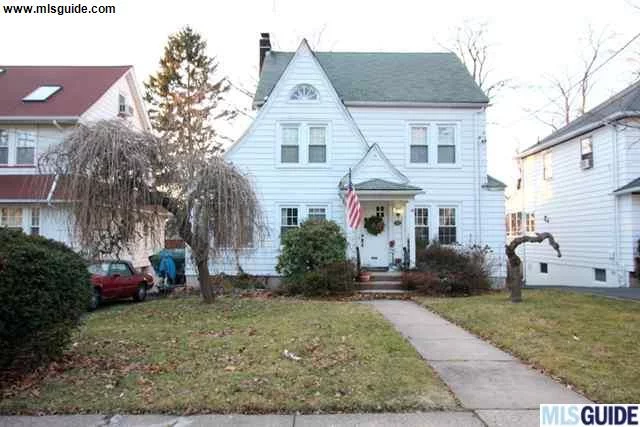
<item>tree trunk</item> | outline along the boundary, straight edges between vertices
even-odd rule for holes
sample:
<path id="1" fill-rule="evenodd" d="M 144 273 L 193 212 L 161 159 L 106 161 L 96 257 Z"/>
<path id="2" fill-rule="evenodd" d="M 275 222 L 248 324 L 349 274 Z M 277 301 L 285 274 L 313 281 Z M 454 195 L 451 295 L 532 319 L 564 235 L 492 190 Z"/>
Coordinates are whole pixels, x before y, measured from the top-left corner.
<path id="1" fill-rule="evenodd" d="M 208 266 L 208 257 L 204 257 L 195 255 L 201 294 L 204 302 L 207 303 L 211 303 L 215 301 L 216 291 L 211 279 Z"/>
<path id="2" fill-rule="evenodd" d="M 510 290 L 511 298 L 511 302 L 515 303 L 522 302 L 522 264 L 518 262 L 518 265 L 512 265 L 510 261 L 508 265 L 507 280 L 507 285 Z"/>
<path id="3" fill-rule="evenodd" d="M 507 285 L 510 289 L 512 302 L 517 303 L 522 301 L 522 284 L 523 278 L 522 263 L 519 257 L 516 253 L 516 249 L 520 244 L 528 242 L 537 243 L 541 243 L 548 238 L 549 243 L 556 252 L 558 257 L 561 257 L 560 246 L 555 240 L 552 234 L 546 232 L 544 233 L 537 233 L 534 235 L 527 235 L 516 237 L 507 245 L 505 245 L 505 250 L 508 260 Z"/>

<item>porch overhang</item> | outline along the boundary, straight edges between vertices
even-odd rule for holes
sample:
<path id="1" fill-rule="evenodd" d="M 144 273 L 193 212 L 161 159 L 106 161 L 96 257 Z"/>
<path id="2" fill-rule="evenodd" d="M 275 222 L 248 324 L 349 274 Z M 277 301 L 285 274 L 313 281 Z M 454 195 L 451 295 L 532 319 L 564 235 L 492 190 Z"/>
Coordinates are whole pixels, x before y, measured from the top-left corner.
<path id="1" fill-rule="evenodd" d="M 413 199 L 416 195 L 425 193 L 421 188 L 405 183 L 397 183 L 381 179 L 371 179 L 362 182 L 353 184 L 355 190 L 358 195 L 359 200 L 363 201 L 380 200 L 406 200 Z M 343 185 L 341 189 L 344 195 L 348 190 L 348 185 Z"/>

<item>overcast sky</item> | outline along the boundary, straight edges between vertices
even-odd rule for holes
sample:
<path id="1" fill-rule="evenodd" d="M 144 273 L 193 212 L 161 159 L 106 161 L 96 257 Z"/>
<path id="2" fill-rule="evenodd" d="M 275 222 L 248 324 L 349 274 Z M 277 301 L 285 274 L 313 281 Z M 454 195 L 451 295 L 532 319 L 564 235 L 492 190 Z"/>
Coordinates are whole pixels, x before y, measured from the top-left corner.
<path id="1" fill-rule="evenodd" d="M 584 49 L 586 28 L 590 25 L 597 30 L 616 33 L 603 56 L 604 60 L 634 36 L 640 29 L 640 0 L 587 1 L 583 0 L 490 1 L 433 1 L 261 0 L 197 1 L 87 0 L 84 4 L 111 4 L 117 7 L 116 15 L 4 15 L 0 10 L 0 63 L 7 65 L 134 65 L 140 81 L 155 71 L 168 35 L 189 24 L 208 39 L 209 54 L 217 57 L 225 74 L 238 84 L 249 87 L 256 84 L 259 32 L 269 31 L 276 49 L 294 50 L 304 36 L 316 50 L 353 51 L 441 51 L 456 29 L 466 21 L 487 22 L 492 46 L 490 62 L 494 77 L 511 79 L 511 87 L 501 92 L 490 109 L 488 117 L 489 172 L 506 181 L 512 173 L 512 158 L 517 147 L 524 148 L 549 133 L 550 128 L 526 112 L 544 107 L 548 102 L 544 90 L 546 75 L 575 74 L 579 72 L 580 54 Z M 631 83 L 634 69 L 640 71 L 640 43 L 635 43 L 595 74 L 596 85 L 589 102 L 593 106 Z M 38 0 L 0 0 L 0 4 L 39 4 Z M 246 120 L 238 122 L 231 133 L 239 135 L 248 124 Z M 249 104 L 248 97 L 235 96 L 234 102 Z M 39 2 L 55 4 L 56 0 Z M 72 4 L 70 0 L 59 4 Z"/>

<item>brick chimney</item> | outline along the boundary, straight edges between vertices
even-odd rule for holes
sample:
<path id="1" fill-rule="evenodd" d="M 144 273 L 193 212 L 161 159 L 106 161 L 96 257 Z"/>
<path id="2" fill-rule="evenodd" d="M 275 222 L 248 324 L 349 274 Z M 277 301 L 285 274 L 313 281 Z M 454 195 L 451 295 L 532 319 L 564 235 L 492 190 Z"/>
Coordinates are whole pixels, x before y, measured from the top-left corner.
<path id="1" fill-rule="evenodd" d="M 270 33 L 260 33 L 261 37 L 259 43 L 259 71 L 261 71 L 264 60 L 266 53 L 271 50 Z"/>

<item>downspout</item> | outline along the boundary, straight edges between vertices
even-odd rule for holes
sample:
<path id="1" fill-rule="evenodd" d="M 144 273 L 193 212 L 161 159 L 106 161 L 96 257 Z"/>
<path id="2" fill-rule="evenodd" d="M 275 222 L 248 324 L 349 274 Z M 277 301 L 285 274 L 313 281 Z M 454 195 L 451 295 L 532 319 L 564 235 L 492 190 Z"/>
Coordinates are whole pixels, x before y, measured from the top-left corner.
<path id="1" fill-rule="evenodd" d="M 620 241 L 619 218 L 619 196 L 614 194 L 614 246 L 615 244 L 614 253 L 614 260 L 616 279 L 618 286 L 621 287 L 625 285 L 624 279 L 620 273 Z M 612 149 L 613 161 L 612 175 L 613 183 L 613 191 L 618 187 L 619 178 L 618 169 L 619 165 L 618 152 L 618 131 L 616 125 L 612 123 L 611 128 L 613 135 L 613 145 Z"/>
<path id="2" fill-rule="evenodd" d="M 46 200 L 49 207 L 52 207 L 52 199 L 56 189 L 58 181 L 59 176 L 57 173 L 54 178 L 54 180 L 51 187 Z"/>
<path id="3" fill-rule="evenodd" d="M 478 147 L 478 119 L 479 112 L 476 112 L 473 116 L 473 136 L 474 158 L 473 177 L 474 199 L 474 215 L 475 219 L 474 224 L 474 238 L 475 242 L 470 242 L 471 244 L 475 243 L 480 244 L 479 237 L 479 224 L 480 220 L 479 211 L 479 192 L 478 177 L 479 173 L 478 168 L 479 161 L 478 156 L 479 156 Z"/>

